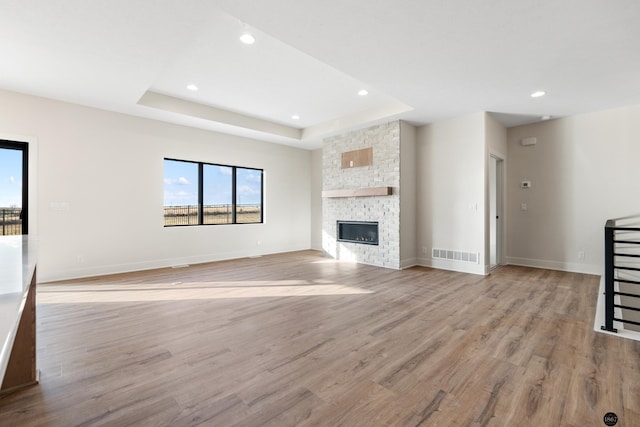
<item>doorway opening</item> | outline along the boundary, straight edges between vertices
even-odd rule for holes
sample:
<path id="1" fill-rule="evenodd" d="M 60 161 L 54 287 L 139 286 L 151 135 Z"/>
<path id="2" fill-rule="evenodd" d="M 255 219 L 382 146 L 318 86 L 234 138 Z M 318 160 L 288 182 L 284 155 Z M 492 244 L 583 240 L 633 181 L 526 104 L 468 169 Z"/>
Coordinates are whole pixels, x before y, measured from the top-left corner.
<path id="1" fill-rule="evenodd" d="M 490 234 L 489 243 L 490 265 L 491 270 L 503 263 L 504 221 L 503 203 L 504 175 L 504 160 L 492 154 L 490 157 L 489 189 L 490 201 L 490 214 L 489 212 Z"/>

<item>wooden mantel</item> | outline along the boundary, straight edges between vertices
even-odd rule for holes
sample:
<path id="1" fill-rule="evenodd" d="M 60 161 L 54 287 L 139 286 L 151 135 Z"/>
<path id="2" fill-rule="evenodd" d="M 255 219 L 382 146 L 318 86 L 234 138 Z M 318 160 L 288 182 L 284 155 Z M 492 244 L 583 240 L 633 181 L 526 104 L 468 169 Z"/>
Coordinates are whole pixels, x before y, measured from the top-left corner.
<path id="1" fill-rule="evenodd" d="M 369 188 L 338 189 L 334 190 L 326 190 L 322 191 L 322 198 L 335 198 L 358 197 L 381 196 L 387 196 L 392 194 L 392 187 L 371 187 Z"/>

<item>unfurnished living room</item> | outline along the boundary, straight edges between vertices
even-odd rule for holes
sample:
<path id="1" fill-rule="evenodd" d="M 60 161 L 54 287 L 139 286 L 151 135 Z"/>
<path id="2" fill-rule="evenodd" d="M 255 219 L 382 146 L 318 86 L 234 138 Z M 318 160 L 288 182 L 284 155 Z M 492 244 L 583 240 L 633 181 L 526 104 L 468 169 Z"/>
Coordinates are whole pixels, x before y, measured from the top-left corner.
<path id="1" fill-rule="evenodd" d="M 640 3 L 634 0 L 498 1 L 291 1 L 226 0 L 158 1 L 0 0 L 0 426 L 640 426 Z"/>

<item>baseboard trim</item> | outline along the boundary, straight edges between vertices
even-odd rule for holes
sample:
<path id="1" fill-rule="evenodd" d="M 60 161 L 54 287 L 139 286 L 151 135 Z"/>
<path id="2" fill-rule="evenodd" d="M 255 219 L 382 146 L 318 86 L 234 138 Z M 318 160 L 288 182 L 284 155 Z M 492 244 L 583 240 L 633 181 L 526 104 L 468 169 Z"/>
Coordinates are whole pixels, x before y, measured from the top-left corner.
<path id="1" fill-rule="evenodd" d="M 473 274 L 484 276 L 486 275 L 485 269 L 483 265 L 460 262 L 426 258 L 419 258 L 417 261 L 420 266 L 451 271 Z"/>
<path id="2" fill-rule="evenodd" d="M 420 265 L 419 264 L 419 262 L 417 258 L 412 258 L 405 260 L 401 260 L 400 265 L 400 270 L 409 268 Z"/>
<path id="3" fill-rule="evenodd" d="M 603 267 L 598 265 L 565 262 L 545 260 L 514 257 L 507 257 L 505 261 L 509 265 L 513 265 L 562 271 L 596 275 L 602 275 Z"/>
<path id="4" fill-rule="evenodd" d="M 4 397 L 10 394 L 18 392 L 30 387 L 34 386 L 39 384 L 40 378 L 40 370 L 36 368 L 35 375 L 35 379 L 27 383 L 19 385 L 9 388 L 0 390 L 0 397 Z"/>
<path id="5" fill-rule="evenodd" d="M 193 256 L 140 262 L 123 264 L 117 264 L 98 266 L 79 269 L 61 271 L 49 274 L 41 274 L 39 269 L 38 283 L 42 283 L 108 275 L 141 271 L 178 266 L 189 265 L 243 258 L 248 257 L 309 250 L 309 247 L 292 247 L 266 252 L 233 252 Z"/>

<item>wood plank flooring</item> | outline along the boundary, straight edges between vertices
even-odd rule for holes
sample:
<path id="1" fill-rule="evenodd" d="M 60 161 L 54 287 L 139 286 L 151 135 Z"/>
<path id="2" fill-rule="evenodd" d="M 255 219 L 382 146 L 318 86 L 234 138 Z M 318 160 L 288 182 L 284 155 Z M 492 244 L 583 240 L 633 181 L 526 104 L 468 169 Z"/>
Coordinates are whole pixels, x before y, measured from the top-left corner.
<path id="1" fill-rule="evenodd" d="M 619 418 L 618 426 L 640 426 L 640 343 L 593 332 L 592 328 L 599 277 L 519 267 L 503 267 L 486 277 L 422 268 L 399 271 L 332 261 L 311 250 L 286 254 L 39 285 L 37 330 L 40 385 L 0 399 L 0 426 L 560 426 L 603 426 L 604 413 L 615 412 Z"/>

